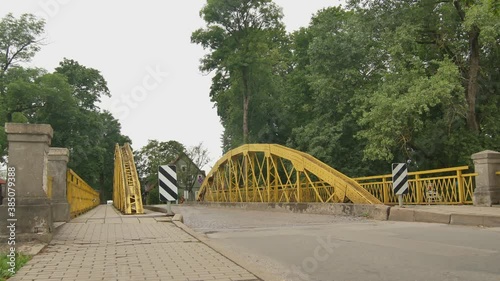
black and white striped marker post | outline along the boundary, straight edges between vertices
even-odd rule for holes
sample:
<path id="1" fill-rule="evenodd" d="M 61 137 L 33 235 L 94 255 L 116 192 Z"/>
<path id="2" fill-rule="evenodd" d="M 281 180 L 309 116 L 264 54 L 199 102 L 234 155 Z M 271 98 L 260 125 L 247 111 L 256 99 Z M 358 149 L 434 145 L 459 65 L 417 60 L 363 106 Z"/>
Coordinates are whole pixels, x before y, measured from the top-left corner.
<path id="1" fill-rule="evenodd" d="M 404 163 L 393 163 L 392 166 L 392 170 L 393 188 L 394 194 L 398 195 L 399 207 L 403 206 L 403 194 L 407 194 L 409 192 L 408 177 L 407 165 Z"/>
<path id="2" fill-rule="evenodd" d="M 167 202 L 167 214 L 173 214 L 171 210 L 170 202 L 178 200 L 178 192 L 177 181 L 176 166 L 174 165 L 164 165 L 160 166 L 159 165 L 158 174 L 159 194 L 159 198 L 160 202 Z"/>

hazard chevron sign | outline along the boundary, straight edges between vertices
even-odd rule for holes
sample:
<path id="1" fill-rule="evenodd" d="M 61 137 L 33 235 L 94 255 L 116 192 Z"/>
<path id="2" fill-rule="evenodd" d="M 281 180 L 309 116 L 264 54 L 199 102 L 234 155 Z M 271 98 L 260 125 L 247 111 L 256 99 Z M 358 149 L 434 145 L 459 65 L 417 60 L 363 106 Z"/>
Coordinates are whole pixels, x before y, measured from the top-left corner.
<path id="1" fill-rule="evenodd" d="M 175 201 L 178 199 L 178 195 L 177 178 L 176 169 L 175 165 L 162 165 L 164 166 L 159 166 L 158 173 L 159 194 L 159 198 L 161 202 L 171 201 Z"/>
<path id="2" fill-rule="evenodd" d="M 394 194 L 399 195 L 407 194 L 409 192 L 408 177 L 407 165 L 404 163 L 393 163 L 392 166 L 392 170 L 393 188 Z"/>

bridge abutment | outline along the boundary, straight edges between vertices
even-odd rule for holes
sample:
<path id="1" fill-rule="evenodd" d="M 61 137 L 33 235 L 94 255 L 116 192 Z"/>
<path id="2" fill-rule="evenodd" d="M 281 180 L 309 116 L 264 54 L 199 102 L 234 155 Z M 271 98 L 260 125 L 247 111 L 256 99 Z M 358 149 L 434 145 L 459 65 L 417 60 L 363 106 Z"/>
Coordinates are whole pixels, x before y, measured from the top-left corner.
<path id="1" fill-rule="evenodd" d="M 53 177 L 52 186 L 52 217 L 54 222 L 68 222 L 70 219 L 70 209 L 67 197 L 67 165 L 69 161 L 69 150 L 66 148 L 50 148 L 48 156 L 48 166 L 49 176 Z"/>
<path id="2" fill-rule="evenodd" d="M 15 239 L 20 242 L 34 240 L 48 242 L 52 239 L 53 226 L 51 202 L 47 195 L 48 181 L 47 183 L 49 146 L 53 135 L 53 130 L 50 125 L 42 124 L 27 124 L 5 123 L 5 129 L 8 141 L 8 163 L 7 192 L 0 209 L 0 220 L 4 223 L 15 226 Z M 2 227 L 0 231 L 0 236 L 12 235 L 10 228 Z M 9 183 L 14 183 L 9 189 Z M 15 206 L 11 203 L 15 202 Z"/>

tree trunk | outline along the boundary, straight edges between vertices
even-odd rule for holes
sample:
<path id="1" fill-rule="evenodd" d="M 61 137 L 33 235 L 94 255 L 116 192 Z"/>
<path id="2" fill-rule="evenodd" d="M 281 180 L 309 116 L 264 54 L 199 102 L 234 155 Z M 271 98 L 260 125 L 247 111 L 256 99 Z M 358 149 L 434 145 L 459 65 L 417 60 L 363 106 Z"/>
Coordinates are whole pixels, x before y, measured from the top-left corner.
<path id="1" fill-rule="evenodd" d="M 478 77 L 480 69 L 479 60 L 480 62 L 479 37 L 480 31 L 478 27 L 474 26 L 470 32 L 469 36 L 470 52 L 469 68 L 467 90 L 466 98 L 468 106 L 467 119 L 467 124 L 470 131 L 477 133 L 479 132 L 479 128 L 478 119 L 476 113 L 476 101 L 478 93 L 479 88 L 478 81 Z"/>
<path id="2" fill-rule="evenodd" d="M 243 140 L 244 144 L 248 144 L 249 140 L 248 119 L 249 102 L 250 98 L 249 82 L 248 71 L 248 67 L 243 67 L 242 72 L 243 88 Z"/>
<path id="3" fill-rule="evenodd" d="M 470 131 L 477 133 L 479 133 L 479 128 L 478 119 L 476 113 L 476 101 L 479 89 L 478 81 L 478 77 L 480 69 L 479 61 L 480 59 L 480 51 L 479 40 L 480 30 L 478 26 L 474 25 L 469 32 L 469 62 L 469 69 L 468 74 L 464 74 L 464 77 L 467 82 L 466 84 L 467 88 L 466 95 L 466 99 L 468 107 L 467 114 L 467 126 Z M 460 1 L 454 0 L 453 4 L 457 11 L 463 23 L 465 20 L 466 14 L 461 5 Z M 467 6 L 471 6 L 468 2 Z"/>

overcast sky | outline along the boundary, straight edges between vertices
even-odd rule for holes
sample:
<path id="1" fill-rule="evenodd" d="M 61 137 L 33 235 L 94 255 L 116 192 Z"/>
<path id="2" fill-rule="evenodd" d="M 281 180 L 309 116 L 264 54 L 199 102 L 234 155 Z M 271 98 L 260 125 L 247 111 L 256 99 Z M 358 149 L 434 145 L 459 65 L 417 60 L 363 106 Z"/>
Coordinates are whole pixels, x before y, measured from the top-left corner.
<path id="1" fill-rule="evenodd" d="M 139 150 L 150 138 L 161 141 L 176 140 L 188 147 L 196 145 L 201 142 L 209 150 L 212 161 L 204 168 L 208 168 L 222 156 L 221 137 L 223 129 L 209 96 L 211 76 L 206 76 L 198 70 L 199 60 L 205 52 L 200 46 L 190 43 L 190 36 L 193 31 L 206 25 L 199 16 L 199 12 L 207 0 L 140 0 L 105 1 L 98 0 L 0 0 L 0 16 L 3 17 L 11 11 L 16 17 L 23 13 L 32 13 L 46 19 L 46 44 L 29 65 L 53 71 L 64 57 L 78 61 L 82 65 L 99 70 L 107 81 L 112 97 L 103 100 L 101 108 L 111 111 L 122 125 L 122 133 L 129 136 L 132 140 L 134 149 Z M 274 0 L 284 10 L 284 21 L 289 32 L 309 24 L 311 16 L 321 8 L 339 5 L 339 0 Z"/>

